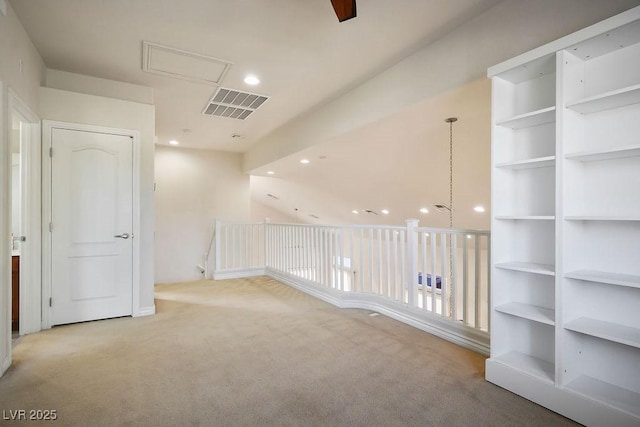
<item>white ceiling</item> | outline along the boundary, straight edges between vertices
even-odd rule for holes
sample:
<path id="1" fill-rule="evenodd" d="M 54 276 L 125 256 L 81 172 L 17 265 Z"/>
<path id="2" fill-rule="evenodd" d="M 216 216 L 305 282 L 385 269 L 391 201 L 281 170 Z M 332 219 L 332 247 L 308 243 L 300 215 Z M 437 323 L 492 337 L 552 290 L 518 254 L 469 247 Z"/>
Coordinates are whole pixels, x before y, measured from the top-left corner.
<path id="1" fill-rule="evenodd" d="M 157 130 L 160 145 L 176 138 L 183 146 L 243 152 L 266 134 L 310 108 L 363 81 L 473 16 L 495 4 L 498 0 L 359 0 L 358 17 L 342 23 L 338 22 L 329 0 L 90 0 L 11 0 L 12 5 L 48 68 L 154 87 L 155 91 Z M 142 72 L 142 44 L 143 40 L 229 61 L 233 64 L 222 82 L 222 86 L 263 94 L 272 97 L 256 114 L 244 121 L 201 115 L 216 87 Z M 258 74 L 262 81 L 259 86 L 248 86 L 242 81 L 246 73 Z M 231 134 L 241 134 L 243 138 L 232 138 Z"/>
<path id="2" fill-rule="evenodd" d="M 156 107 L 156 131 L 159 145 L 177 138 L 184 147 L 244 152 L 269 133 L 306 111 L 328 101 L 373 76 L 495 4 L 498 0 L 358 0 L 358 17 L 338 24 L 329 0 L 55 0 L 9 0 L 48 68 L 153 87 Z M 422 217 L 422 225 L 447 226 L 449 215 L 433 210 L 434 203 L 448 203 L 448 126 L 443 120 L 451 114 L 461 117 L 455 128 L 461 149 L 456 152 L 455 200 L 456 227 L 489 228 L 488 216 L 469 213 L 475 203 L 489 206 L 488 85 L 480 81 L 460 90 L 475 94 L 477 102 L 469 102 L 462 92 L 446 94 L 394 116 L 268 166 L 279 169 L 275 177 L 252 177 L 252 197 L 261 203 L 307 222 L 403 223 L 406 218 L 420 215 L 416 210 L 423 205 L 431 209 L 430 215 Z M 225 60 L 233 63 L 221 86 L 267 95 L 271 98 L 246 121 L 201 115 L 204 108 L 217 87 L 148 73 L 142 70 L 142 41 L 147 41 Z M 351 213 L 351 209 L 371 209 L 379 212 L 384 208 L 391 210 L 390 216 Z M 251 87 L 242 82 L 247 72 L 259 76 L 262 84 Z M 302 153 L 314 162 L 302 168 L 298 162 Z M 267 193 L 279 195 L 280 201 L 266 197 Z M 485 129 L 487 134 L 477 135 L 477 128 Z M 320 216 L 317 221 L 308 214 Z"/>

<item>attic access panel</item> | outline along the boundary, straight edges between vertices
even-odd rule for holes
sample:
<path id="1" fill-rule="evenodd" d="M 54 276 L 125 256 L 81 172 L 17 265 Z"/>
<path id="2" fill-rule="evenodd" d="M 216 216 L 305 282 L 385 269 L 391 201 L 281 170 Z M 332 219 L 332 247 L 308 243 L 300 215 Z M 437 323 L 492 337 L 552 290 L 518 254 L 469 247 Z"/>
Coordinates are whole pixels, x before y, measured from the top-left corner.
<path id="1" fill-rule="evenodd" d="M 143 40 L 143 71 L 151 73 L 184 80 L 218 86 L 222 81 L 230 67 L 232 63 L 216 58 L 184 50 L 161 45 Z"/>
<path id="2" fill-rule="evenodd" d="M 260 107 L 270 98 L 266 96 L 227 88 L 220 87 L 216 91 L 204 110 L 202 114 L 244 120 Z"/>

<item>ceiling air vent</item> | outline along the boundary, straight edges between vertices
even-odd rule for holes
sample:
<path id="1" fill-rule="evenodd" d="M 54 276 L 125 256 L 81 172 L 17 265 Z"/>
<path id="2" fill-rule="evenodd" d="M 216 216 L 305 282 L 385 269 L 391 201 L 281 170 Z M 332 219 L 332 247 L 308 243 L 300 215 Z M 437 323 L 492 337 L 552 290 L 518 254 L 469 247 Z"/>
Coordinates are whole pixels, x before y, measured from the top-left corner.
<path id="1" fill-rule="evenodd" d="M 244 120 L 268 100 L 267 96 L 254 94 L 226 88 L 219 87 L 203 112 L 203 114 Z"/>

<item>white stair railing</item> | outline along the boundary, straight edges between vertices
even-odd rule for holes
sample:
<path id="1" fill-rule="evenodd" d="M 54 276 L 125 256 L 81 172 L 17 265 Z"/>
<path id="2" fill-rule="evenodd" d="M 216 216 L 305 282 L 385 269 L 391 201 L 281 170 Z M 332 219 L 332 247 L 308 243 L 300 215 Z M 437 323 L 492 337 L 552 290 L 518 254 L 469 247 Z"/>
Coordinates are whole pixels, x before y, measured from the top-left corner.
<path id="1" fill-rule="evenodd" d="M 216 221 L 214 279 L 267 275 L 342 307 L 370 308 L 482 352 L 488 353 L 490 271 L 489 266 L 490 233 L 486 231 L 442 229 L 418 227 L 418 220 L 407 220 L 406 226 L 385 226 L 363 225 L 341 226 L 298 224 L 273 224 L 268 222 L 251 224 Z"/>

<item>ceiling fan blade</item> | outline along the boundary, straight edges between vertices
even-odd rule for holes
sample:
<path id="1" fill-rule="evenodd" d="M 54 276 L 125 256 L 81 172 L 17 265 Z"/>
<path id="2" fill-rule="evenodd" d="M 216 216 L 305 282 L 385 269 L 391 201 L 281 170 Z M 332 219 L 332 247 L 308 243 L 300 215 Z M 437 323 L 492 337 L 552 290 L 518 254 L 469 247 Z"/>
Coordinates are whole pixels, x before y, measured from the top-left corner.
<path id="1" fill-rule="evenodd" d="M 335 12 L 338 18 L 339 22 L 342 22 L 352 18 L 356 17 L 356 0 L 331 0 L 332 5 Z"/>

